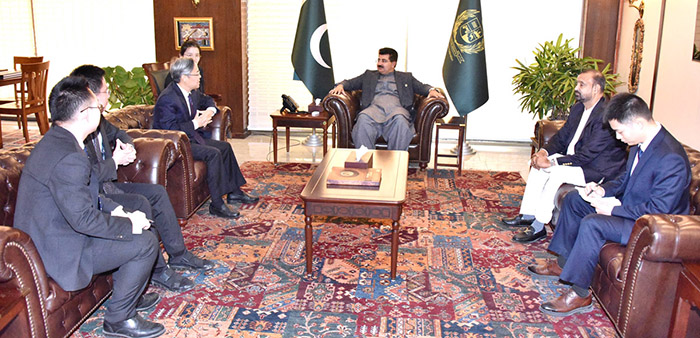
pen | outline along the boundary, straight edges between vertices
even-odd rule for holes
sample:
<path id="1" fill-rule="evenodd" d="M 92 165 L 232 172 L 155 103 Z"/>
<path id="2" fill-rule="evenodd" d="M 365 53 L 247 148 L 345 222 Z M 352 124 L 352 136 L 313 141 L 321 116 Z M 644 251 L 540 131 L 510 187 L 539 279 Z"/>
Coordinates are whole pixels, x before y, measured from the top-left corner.
<path id="1" fill-rule="evenodd" d="M 599 187 L 603 182 L 605 178 L 606 177 L 602 177 L 599 181 L 599 182 L 596 183 L 596 187 Z M 595 190 L 591 189 L 587 194 L 586 196 L 590 196 L 590 194 Z"/>

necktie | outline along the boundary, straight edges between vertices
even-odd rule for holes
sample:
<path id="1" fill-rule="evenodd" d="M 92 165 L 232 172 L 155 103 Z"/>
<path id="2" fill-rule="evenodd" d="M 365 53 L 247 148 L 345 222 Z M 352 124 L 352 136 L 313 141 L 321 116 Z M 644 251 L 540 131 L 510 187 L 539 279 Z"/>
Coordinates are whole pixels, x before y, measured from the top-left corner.
<path id="1" fill-rule="evenodd" d="M 191 92 L 188 96 L 188 101 L 190 109 L 190 112 L 191 118 L 194 118 L 196 114 L 196 109 L 193 102 L 192 97 L 192 96 Z"/>
<path id="2" fill-rule="evenodd" d="M 188 102 L 189 102 L 191 118 L 194 119 L 196 115 L 196 109 L 193 102 L 191 92 L 188 96 Z M 194 130 L 193 136 L 194 135 L 195 140 L 198 144 L 205 145 L 205 141 L 203 137 L 201 136 L 197 130 Z"/>
<path id="3" fill-rule="evenodd" d="M 638 149 L 637 155 L 638 157 L 638 161 L 642 159 L 641 158 L 643 154 L 644 151 L 643 151 L 640 146 Z"/>

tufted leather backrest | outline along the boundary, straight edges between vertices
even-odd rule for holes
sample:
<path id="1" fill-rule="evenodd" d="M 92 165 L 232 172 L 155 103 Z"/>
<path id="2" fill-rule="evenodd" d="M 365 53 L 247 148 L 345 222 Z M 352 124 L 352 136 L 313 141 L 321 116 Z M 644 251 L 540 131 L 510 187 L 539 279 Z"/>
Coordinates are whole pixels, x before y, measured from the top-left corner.
<path id="1" fill-rule="evenodd" d="M 0 224 L 13 227 L 15 211 L 15 207 L 20 177 L 22 170 L 31 151 L 37 142 L 31 142 L 15 148 L 4 149 L 0 150 L 0 205 L 2 208 L 0 211 Z"/>
<path id="2" fill-rule="evenodd" d="M 700 192 L 699 194 L 700 186 L 700 151 L 694 149 L 688 146 L 684 145 L 690 164 L 691 170 L 690 197 L 690 209 L 689 213 L 692 215 L 700 215 Z"/>
<path id="3" fill-rule="evenodd" d="M 117 127 L 123 130 L 134 129 L 152 129 L 153 119 L 153 111 L 154 105 L 132 105 L 119 109 L 110 111 L 104 116 L 108 121 Z"/>

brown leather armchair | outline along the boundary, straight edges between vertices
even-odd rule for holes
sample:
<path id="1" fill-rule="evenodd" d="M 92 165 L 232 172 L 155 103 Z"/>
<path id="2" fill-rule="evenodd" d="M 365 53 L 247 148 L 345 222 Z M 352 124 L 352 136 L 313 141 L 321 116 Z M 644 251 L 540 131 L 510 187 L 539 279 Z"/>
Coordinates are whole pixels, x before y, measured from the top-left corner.
<path id="1" fill-rule="evenodd" d="M 189 139 L 184 132 L 176 131 L 151 129 L 153 122 L 153 105 L 135 105 L 111 111 L 105 115 L 106 119 L 116 126 L 127 131 L 132 138 L 162 138 L 172 140 L 175 146 L 176 154 L 172 165 L 143 181 L 137 182 L 159 184 L 165 187 L 181 225 L 186 224 L 188 219 L 210 196 L 206 178 L 206 164 L 202 161 L 193 160 Z M 207 127 L 212 133 L 212 138 L 221 141 L 226 141 L 226 132 L 229 128 L 231 110 L 228 106 L 219 107 L 220 113 L 214 115 L 212 122 Z M 132 181 L 127 171 L 119 171 L 119 180 Z"/>
<path id="2" fill-rule="evenodd" d="M 0 332 L 0 337 L 67 337 L 106 300 L 111 293 L 112 285 L 111 275 L 105 274 L 95 275 L 87 288 L 67 293 L 46 274 L 43 263 L 30 237 L 23 231 L 13 228 L 17 190 L 23 167 L 36 143 L 29 143 L 20 147 L 0 150 L 0 178 L 3 182 L 0 186 L 0 202 L 3 206 L 0 210 L 0 259 L 0 299 L 3 303 L 11 294 L 22 295 L 22 301 L 26 308 Z M 134 181 L 147 181 L 146 177 L 154 177 L 173 164 L 172 161 L 176 156 L 175 146 L 171 140 L 143 138 L 134 140 L 137 153 L 136 162 L 119 169 L 119 175 L 129 177 Z"/>
<path id="3" fill-rule="evenodd" d="M 409 161 L 418 162 L 422 170 L 426 169 L 431 156 L 432 129 L 437 119 L 446 116 L 449 110 L 449 105 L 446 98 L 432 98 L 415 94 L 413 107 L 416 113 L 414 122 L 416 133 L 409 146 Z M 335 116 L 338 130 L 338 148 L 354 148 L 351 134 L 357 114 L 360 110 L 361 89 L 343 95 L 327 94 L 322 103 L 323 108 Z M 386 142 L 381 136 L 377 142 L 377 149 L 387 148 Z"/>

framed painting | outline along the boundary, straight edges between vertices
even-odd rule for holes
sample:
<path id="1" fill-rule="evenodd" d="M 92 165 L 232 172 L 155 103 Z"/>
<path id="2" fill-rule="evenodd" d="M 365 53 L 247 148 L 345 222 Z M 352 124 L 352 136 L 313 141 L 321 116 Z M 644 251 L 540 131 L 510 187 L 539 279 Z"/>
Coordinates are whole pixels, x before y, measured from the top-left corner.
<path id="1" fill-rule="evenodd" d="M 175 17 L 174 20 L 175 45 L 177 50 L 179 50 L 183 43 L 188 40 L 194 40 L 198 42 L 202 50 L 214 51 L 213 21 L 213 17 Z"/>

